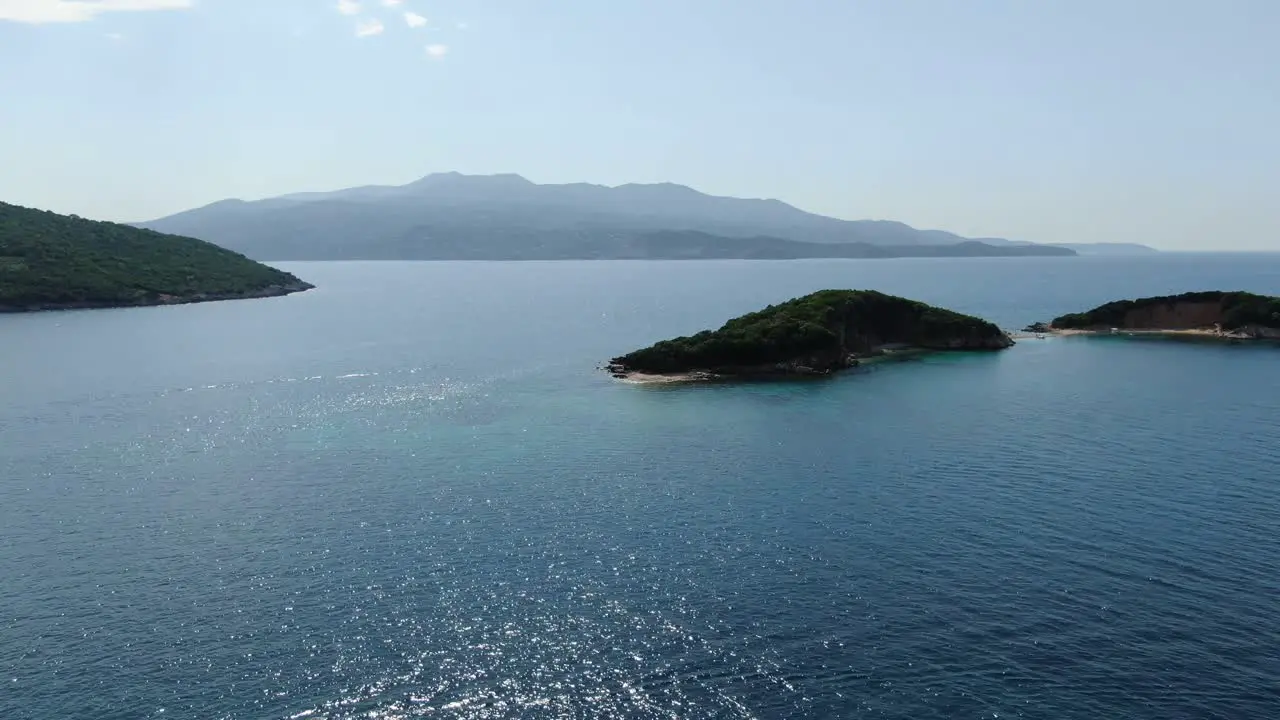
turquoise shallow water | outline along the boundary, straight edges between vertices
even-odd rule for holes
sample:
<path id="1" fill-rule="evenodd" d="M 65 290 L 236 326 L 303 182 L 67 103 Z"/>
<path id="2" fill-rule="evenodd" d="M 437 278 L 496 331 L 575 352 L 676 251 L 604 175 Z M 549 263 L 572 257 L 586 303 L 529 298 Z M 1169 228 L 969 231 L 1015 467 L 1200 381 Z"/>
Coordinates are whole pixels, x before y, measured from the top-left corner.
<path id="1" fill-rule="evenodd" d="M 0 317 L 0 717 L 8 718 L 1231 718 L 1280 716 L 1280 448 L 1280 349 L 1117 339 L 1027 340 L 1003 354 L 936 356 L 815 383 L 653 388 L 618 384 L 593 368 L 613 354 L 817 288 L 873 286 L 1018 325 L 1119 297 L 1222 287 L 1280 294 L 1280 256 L 1174 256 L 1135 259 L 512 264 L 350 263 L 289 265 L 321 289 L 288 298 L 163 308 Z"/>

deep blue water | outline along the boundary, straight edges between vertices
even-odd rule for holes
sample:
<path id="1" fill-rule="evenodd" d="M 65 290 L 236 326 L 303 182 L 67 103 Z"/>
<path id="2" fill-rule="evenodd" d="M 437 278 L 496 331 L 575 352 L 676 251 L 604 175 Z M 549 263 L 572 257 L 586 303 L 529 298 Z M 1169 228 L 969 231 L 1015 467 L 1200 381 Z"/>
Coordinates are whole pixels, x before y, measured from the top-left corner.
<path id="1" fill-rule="evenodd" d="M 1280 294 L 1280 256 L 1166 256 L 1148 258 L 656 263 L 348 263 L 288 265 L 321 289 L 287 298 L 174 307 L 0 317 L 0 718 L 996 718 L 1280 718 L 1280 349 L 1110 338 L 1029 340 L 1002 354 L 938 356 L 820 382 L 651 388 L 614 382 L 594 367 L 616 353 L 822 287 L 873 287 L 976 313 L 1012 328 L 1119 297 L 1222 287 Z"/>

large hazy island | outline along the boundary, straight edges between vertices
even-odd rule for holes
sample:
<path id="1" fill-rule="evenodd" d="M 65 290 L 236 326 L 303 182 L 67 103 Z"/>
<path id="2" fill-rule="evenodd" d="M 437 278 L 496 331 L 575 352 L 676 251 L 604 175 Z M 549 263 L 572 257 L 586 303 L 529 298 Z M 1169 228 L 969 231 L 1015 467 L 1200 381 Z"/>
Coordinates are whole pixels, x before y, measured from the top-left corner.
<path id="1" fill-rule="evenodd" d="M 776 377 L 824 375 L 858 365 L 863 359 L 898 350 L 999 350 L 1014 345 L 1010 337 L 997 326 L 978 318 L 875 291 L 824 290 L 733 319 L 719 329 L 670 340 L 613 359 L 606 367 L 617 378 L 713 379 L 724 377 Z"/>
<path id="2" fill-rule="evenodd" d="M 207 242 L 108 222 L 101 222 L 0 203 L 0 312 L 140 306 L 276 296 L 306 290 L 313 286 L 293 276 Z"/>
<path id="3" fill-rule="evenodd" d="M 637 260 L 869 258 L 1072 257 L 1078 249 L 985 237 L 972 240 L 946 231 L 918 229 L 895 221 L 841 219 L 808 212 L 778 200 L 714 196 L 674 183 L 604 186 L 585 183 L 537 184 L 517 175 L 468 175 L 453 172 L 430 174 L 406 185 L 353 187 L 329 192 L 305 192 L 252 201 L 229 199 L 143 223 L 141 227 L 203 239 L 263 261 L 324 260 Z"/>
<path id="4" fill-rule="evenodd" d="M 1205 291 L 1110 302 L 1085 312 L 1064 315 L 1039 328 L 1045 331 L 1065 333 L 1110 333 L 1114 330 L 1140 333 L 1193 334 L 1217 336 L 1235 339 L 1280 339 L 1280 298 L 1245 292 Z"/>

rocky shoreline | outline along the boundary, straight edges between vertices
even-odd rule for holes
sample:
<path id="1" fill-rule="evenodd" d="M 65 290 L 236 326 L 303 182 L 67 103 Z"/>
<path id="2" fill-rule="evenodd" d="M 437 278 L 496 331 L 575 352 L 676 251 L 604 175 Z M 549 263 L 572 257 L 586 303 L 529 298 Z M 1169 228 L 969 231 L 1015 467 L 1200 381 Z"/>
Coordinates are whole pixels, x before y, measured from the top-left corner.
<path id="1" fill-rule="evenodd" d="M 863 353 L 846 354 L 838 364 L 816 367 L 801 361 L 745 366 L 735 366 L 675 373 L 651 373 L 632 370 L 620 363 L 610 362 L 602 368 L 616 379 L 637 384 L 657 384 L 711 382 L 729 380 L 739 381 L 746 380 L 820 379 L 833 376 L 841 371 L 886 362 L 898 361 L 933 353 L 949 351 L 944 349 L 915 347 L 900 345 L 884 345 Z"/>
<path id="2" fill-rule="evenodd" d="M 100 309 L 161 306 L 247 299 L 257 299 L 282 296 L 314 289 L 315 285 L 302 281 L 281 285 L 272 285 L 257 290 L 232 293 L 203 293 L 181 296 L 161 294 L 141 297 L 134 301 L 80 301 L 61 303 L 0 304 L 0 313 L 12 313 Z"/>

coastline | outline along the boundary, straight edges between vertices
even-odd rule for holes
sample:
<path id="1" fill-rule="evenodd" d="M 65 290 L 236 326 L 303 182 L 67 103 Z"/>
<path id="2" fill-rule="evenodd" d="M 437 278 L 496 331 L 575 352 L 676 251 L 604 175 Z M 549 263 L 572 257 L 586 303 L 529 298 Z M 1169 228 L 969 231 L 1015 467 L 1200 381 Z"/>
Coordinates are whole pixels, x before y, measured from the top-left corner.
<path id="1" fill-rule="evenodd" d="M 692 370 L 687 372 L 663 374 L 632 371 L 616 366 L 603 366 L 615 379 L 628 384 L 651 385 L 729 381 L 824 379 L 838 374 L 843 370 L 855 369 L 887 362 L 900 361 L 928 354 L 946 352 L 946 350 L 897 344 L 878 346 L 869 352 L 848 356 L 848 364 L 843 368 L 820 372 L 775 365 L 737 369 L 732 372 L 715 372 L 708 370 Z M 1136 337 L 1218 341 L 1232 343 L 1278 341 L 1280 337 L 1237 331 L 1226 331 L 1214 328 L 1130 329 L 1082 329 L 1050 328 L 1040 332 L 1022 331 L 1004 331 L 1012 341 L 1027 339 L 1046 339 L 1056 337 Z"/>
<path id="2" fill-rule="evenodd" d="M 1201 338 L 1228 340 L 1253 340 L 1262 338 L 1247 333 L 1207 328 L 1161 329 L 1134 329 L 1120 328 L 1103 330 L 1097 329 L 1058 329 L 1052 328 L 1041 335 L 1064 336 L 1135 336 Z"/>
<path id="3" fill-rule="evenodd" d="M 166 306 L 231 300 L 258 299 L 283 296 L 314 289 L 315 285 L 302 281 L 285 285 L 272 285 L 257 290 L 235 293 L 202 293 L 184 296 L 162 295 L 147 297 L 134 301 L 104 300 L 100 301 L 90 300 L 61 303 L 37 302 L 22 304 L 0 304 L 0 314 L 37 312 Z"/>
<path id="4" fill-rule="evenodd" d="M 828 378 L 839 374 L 840 370 L 823 372 L 803 372 L 783 370 L 777 364 L 734 372 L 717 373 L 705 370 L 695 370 L 678 373 L 660 374 L 631 371 L 609 366 L 604 367 L 615 379 L 628 384 L 659 385 L 664 384 L 762 380 L 808 380 Z M 939 349 L 924 348 L 900 344 L 887 344 L 873 348 L 870 352 L 848 356 L 849 362 L 842 370 L 854 369 L 887 362 L 904 360 L 922 355 L 947 351 Z"/>

